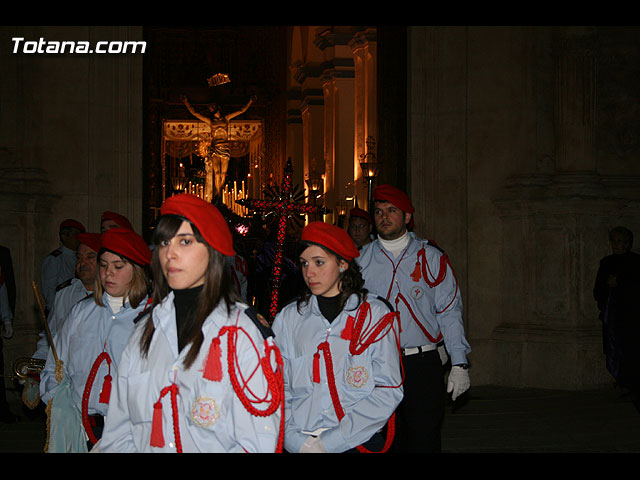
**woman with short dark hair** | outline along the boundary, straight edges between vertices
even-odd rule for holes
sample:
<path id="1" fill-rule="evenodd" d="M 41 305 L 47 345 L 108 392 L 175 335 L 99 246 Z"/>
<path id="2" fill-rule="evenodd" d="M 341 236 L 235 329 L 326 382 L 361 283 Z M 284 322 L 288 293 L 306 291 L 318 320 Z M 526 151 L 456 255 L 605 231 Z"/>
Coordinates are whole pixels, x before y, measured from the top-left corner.
<path id="1" fill-rule="evenodd" d="M 300 261 L 307 292 L 296 302 L 289 303 L 275 318 L 273 328 L 283 357 L 285 377 L 285 449 L 292 453 L 332 453 L 356 451 L 382 452 L 388 450 L 393 437 L 393 414 L 403 395 L 397 319 L 389 304 L 367 292 L 355 258 L 359 255 L 358 249 L 345 230 L 322 222 L 312 222 L 303 229 Z M 387 435 L 381 433 L 388 422 Z"/>

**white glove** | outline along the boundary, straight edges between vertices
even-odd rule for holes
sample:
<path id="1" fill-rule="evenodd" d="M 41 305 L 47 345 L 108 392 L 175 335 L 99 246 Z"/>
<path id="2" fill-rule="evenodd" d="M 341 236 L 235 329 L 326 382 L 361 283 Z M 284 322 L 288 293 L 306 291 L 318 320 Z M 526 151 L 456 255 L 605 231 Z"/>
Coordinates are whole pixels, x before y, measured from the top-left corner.
<path id="1" fill-rule="evenodd" d="M 309 436 L 301 448 L 299 453 L 327 453 L 323 446 L 319 436 L 317 437 Z"/>
<path id="2" fill-rule="evenodd" d="M 12 338 L 13 334 L 13 329 L 12 322 L 5 322 L 2 326 L 2 337 L 6 339 L 8 339 Z"/>
<path id="3" fill-rule="evenodd" d="M 469 377 L 468 370 L 463 368 L 459 366 L 452 366 L 449 376 L 448 381 L 447 393 L 452 393 L 452 400 L 454 400 L 470 388 L 470 381 Z"/>

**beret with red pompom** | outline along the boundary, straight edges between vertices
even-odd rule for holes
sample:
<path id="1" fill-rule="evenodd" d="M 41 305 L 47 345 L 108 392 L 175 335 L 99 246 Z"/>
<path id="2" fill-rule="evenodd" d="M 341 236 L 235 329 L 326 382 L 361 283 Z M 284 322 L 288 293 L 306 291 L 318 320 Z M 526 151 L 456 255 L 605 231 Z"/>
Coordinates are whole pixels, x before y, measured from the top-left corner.
<path id="1" fill-rule="evenodd" d="M 403 211 L 407 213 L 413 214 L 415 210 L 410 199 L 406 193 L 399 189 L 393 186 L 384 184 L 374 187 L 373 195 L 374 201 L 382 201 L 391 203 Z"/>
<path id="2" fill-rule="evenodd" d="M 104 211 L 101 217 L 101 221 L 107 220 L 111 220 L 115 222 L 119 227 L 123 228 L 127 228 L 131 230 L 135 230 L 134 229 L 129 220 L 124 216 L 115 212 L 109 211 Z"/>
<path id="3" fill-rule="evenodd" d="M 303 230 L 301 240 L 307 242 L 317 244 L 325 247 L 332 251 L 342 258 L 349 262 L 359 256 L 359 251 L 354 242 L 346 231 L 339 227 L 319 221 L 309 223 Z"/>
<path id="4" fill-rule="evenodd" d="M 220 211 L 213 205 L 194 195 L 188 194 L 179 194 L 166 199 L 160 210 L 161 215 L 165 215 L 172 214 L 181 216 L 189 220 L 195 225 L 206 242 L 213 248 L 224 255 L 229 256 L 234 256 L 233 239 L 227 223 Z"/>
<path id="5" fill-rule="evenodd" d="M 91 233 L 85 232 L 78 234 L 78 239 L 80 243 L 84 244 L 90 248 L 97 253 L 100 251 L 101 245 L 101 234 L 97 233 Z"/>
<path id="6" fill-rule="evenodd" d="M 370 214 L 366 211 L 365 210 L 358 207 L 355 207 L 350 210 L 349 215 L 351 217 L 358 217 L 363 218 L 369 222 L 371 224 L 373 223 L 372 222 Z"/>
<path id="7" fill-rule="evenodd" d="M 63 221 L 62 221 L 59 228 L 61 229 L 64 228 L 74 228 L 80 231 L 80 232 L 84 232 L 86 231 L 84 226 L 78 221 L 73 219 L 67 219 Z"/>
<path id="8" fill-rule="evenodd" d="M 137 264 L 143 266 L 149 265 L 151 261 L 151 251 L 143 238 L 132 230 L 127 228 L 115 227 L 108 230 L 102 234 L 101 245 L 101 250 L 107 250 L 124 257 Z"/>

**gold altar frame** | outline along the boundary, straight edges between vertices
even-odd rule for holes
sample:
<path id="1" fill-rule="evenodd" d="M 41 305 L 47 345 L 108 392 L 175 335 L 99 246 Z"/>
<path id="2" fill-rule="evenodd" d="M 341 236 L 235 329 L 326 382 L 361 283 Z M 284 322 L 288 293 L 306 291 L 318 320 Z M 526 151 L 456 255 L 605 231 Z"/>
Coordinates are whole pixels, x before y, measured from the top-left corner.
<path id="1" fill-rule="evenodd" d="M 161 160 L 162 164 L 162 197 L 163 201 L 173 193 L 172 184 L 172 167 L 169 163 L 170 159 L 181 159 L 193 154 L 198 155 L 199 142 L 210 141 L 211 133 L 209 126 L 205 123 L 198 120 L 164 120 L 162 130 Z M 245 197 L 260 197 L 260 160 L 263 154 L 264 143 L 263 126 L 262 120 L 238 120 L 229 122 L 229 137 L 231 157 L 238 158 L 249 154 L 250 174 L 246 180 L 246 189 L 243 193 Z"/>

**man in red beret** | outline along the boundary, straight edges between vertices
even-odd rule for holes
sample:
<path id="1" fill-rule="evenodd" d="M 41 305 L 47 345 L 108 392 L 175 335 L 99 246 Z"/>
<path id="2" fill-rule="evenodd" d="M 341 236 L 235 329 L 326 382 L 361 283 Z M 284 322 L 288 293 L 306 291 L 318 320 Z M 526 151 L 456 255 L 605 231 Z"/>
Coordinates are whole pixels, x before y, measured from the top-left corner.
<path id="1" fill-rule="evenodd" d="M 47 322 L 52 339 L 58 331 L 59 331 L 72 308 L 77 302 L 93 294 L 98 271 L 97 255 L 100 250 L 101 240 L 101 234 L 95 233 L 78 233 L 79 245 L 76 252 L 77 259 L 75 272 L 76 276 L 61 284 L 56 289 L 55 298 L 53 306 L 47 317 Z M 23 399 L 26 405 L 32 409 L 38 406 L 39 400 L 39 382 L 29 377 L 25 382 L 23 394 Z M 36 350 L 31 357 L 38 360 L 46 361 L 50 347 L 49 338 L 44 330 L 40 332 Z"/>
<path id="2" fill-rule="evenodd" d="M 380 185 L 374 189 L 374 221 L 379 237 L 364 247 L 358 260 L 367 289 L 387 299 L 400 314 L 402 355 L 405 375 L 403 400 L 397 410 L 395 450 L 399 452 L 437 452 L 441 450 L 440 431 L 447 391 L 454 401 L 470 387 L 467 356 L 471 350 L 464 333 L 460 290 L 453 270 L 445 253 L 427 240 L 421 239 L 408 229 L 413 225 L 414 206 L 406 193 L 392 185 Z M 452 366 L 445 391 L 445 374 L 446 352 L 451 359 Z"/>
<path id="3" fill-rule="evenodd" d="M 362 209 L 356 207 L 350 210 L 347 231 L 359 249 L 370 242 L 372 239 L 371 235 L 373 227 L 369 213 Z"/>
<path id="4" fill-rule="evenodd" d="M 42 263 L 41 272 L 41 288 L 45 303 L 45 311 L 48 312 L 53 306 L 56 288 L 61 284 L 74 277 L 76 262 L 76 251 L 79 245 L 78 234 L 86 232 L 84 226 L 76 220 L 70 219 L 62 221 L 59 227 L 59 235 L 60 243 L 59 247 L 46 256 Z"/>
<path id="5" fill-rule="evenodd" d="M 47 318 L 49 329 L 53 337 L 66 318 L 73 305 L 78 301 L 92 294 L 94 290 L 98 269 L 97 256 L 100 250 L 101 242 L 101 234 L 93 233 L 78 233 L 79 245 L 76 252 L 76 259 L 75 276 L 57 286 L 53 307 Z M 48 353 L 49 343 L 45 333 L 41 332 L 37 350 L 33 358 L 46 360 Z"/>

